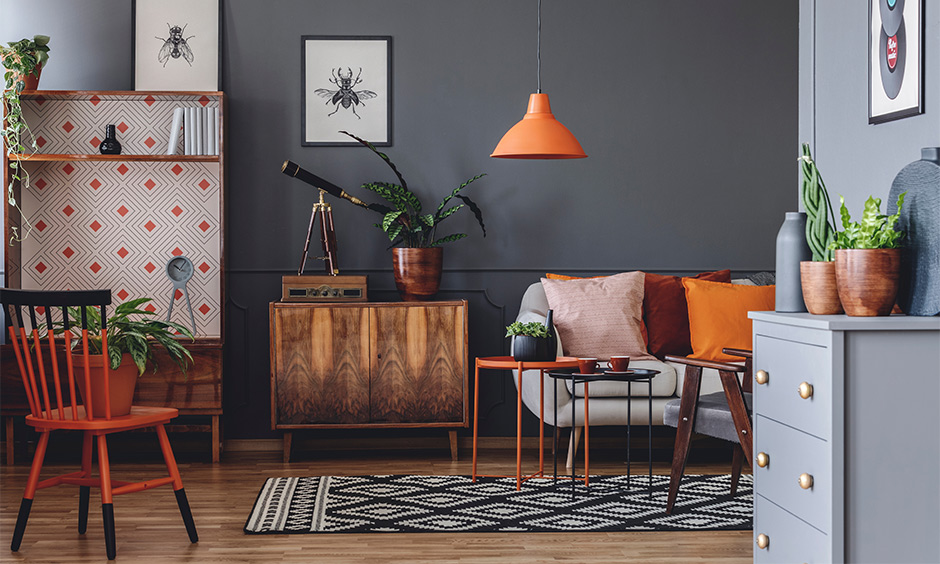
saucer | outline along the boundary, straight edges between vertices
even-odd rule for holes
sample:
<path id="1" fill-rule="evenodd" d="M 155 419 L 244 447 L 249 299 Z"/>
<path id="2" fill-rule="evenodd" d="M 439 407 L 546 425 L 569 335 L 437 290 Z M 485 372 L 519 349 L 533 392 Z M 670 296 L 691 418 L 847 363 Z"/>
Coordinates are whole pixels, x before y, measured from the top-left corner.
<path id="1" fill-rule="evenodd" d="M 604 374 L 613 375 L 627 375 L 634 374 L 636 370 L 630 369 L 629 369 L 625 371 L 616 371 L 608 369 L 604 369 Z"/>

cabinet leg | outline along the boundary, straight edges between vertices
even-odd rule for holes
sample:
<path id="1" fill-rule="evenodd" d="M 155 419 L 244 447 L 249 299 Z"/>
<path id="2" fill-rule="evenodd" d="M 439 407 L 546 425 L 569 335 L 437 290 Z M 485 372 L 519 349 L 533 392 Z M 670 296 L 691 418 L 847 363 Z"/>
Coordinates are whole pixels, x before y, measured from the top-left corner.
<path id="1" fill-rule="evenodd" d="M 211 448 L 212 462 L 217 464 L 220 460 L 220 453 L 221 449 L 220 446 L 221 442 L 220 431 L 220 415 L 211 415 Z"/>
<path id="2" fill-rule="evenodd" d="M 458 461 L 458 455 L 457 430 L 449 430 L 448 433 L 449 435 L 450 449 L 452 461 Z"/>
<path id="3" fill-rule="evenodd" d="M 9 466 L 13 466 L 15 461 L 14 458 L 15 445 L 14 436 L 14 418 L 11 416 L 5 416 L 4 419 L 6 436 L 5 434 L 6 457 L 6 464 Z"/>
<path id="4" fill-rule="evenodd" d="M 285 431 L 283 435 L 283 463 L 289 463 L 290 461 L 292 439 L 292 431 Z"/>

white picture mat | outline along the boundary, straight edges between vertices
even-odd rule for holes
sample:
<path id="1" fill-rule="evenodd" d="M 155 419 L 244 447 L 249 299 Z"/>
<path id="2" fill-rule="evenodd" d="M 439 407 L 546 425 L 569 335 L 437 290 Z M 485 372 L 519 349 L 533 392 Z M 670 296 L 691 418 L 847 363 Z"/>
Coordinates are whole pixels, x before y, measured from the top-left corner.
<path id="1" fill-rule="evenodd" d="M 922 43 L 921 30 L 922 26 L 918 13 L 921 0 L 906 0 L 903 14 L 906 37 L 906 59 L 901 89 L 893 101 L 886 95 L 882 82 L 879 56 L 882 21 L 878 0 L 869 0 L 871 13 L 870 46 L 869 58 L 870 64 L 870 109 L 871 117 L 880 116 L 907 109 L 919 107 L 921 89 L 921 63 Z"/>
<path id="2" fill-rule="evenodd" d="M 385 143 L 389 141 L 388 114 L 389 103 L 388 96 L 388 43 L 384 40 L 333 40 L 318 39 L 304 41 L 305 68 L 305 97 L 304 102 L 305 120 L 304 142 L 326 143 L 355 141 L 337 132 L 345 130 L 373 143 Z M 330 82 L 335 69 L 342 68 L 345 76 L 351 68 L 354 82 L 362 67 L 361 82 L 352 86 L 353 91 L 370 90 L 378 95 L 374 98 L 344 109 L 341 104 L 334 105 L 330 99 L 316 95 L 316 89 L 339 90 L 338 86 Z M 354 106 L 359 117 L 351 111 Z"/>
<path id="3" fill-rule="evenodd" d="M 219 0 L 135 0 L 135 90 L 172 91 L 217 91 L 219 87 Z M 185 27 L 183 36 L 194 55 L 191 66 L 183 57 L 167 59 L 165 67 L 157 58 L 163 43 L 158 38 L 165 40 L 171 35 L 169 26 Z"/>

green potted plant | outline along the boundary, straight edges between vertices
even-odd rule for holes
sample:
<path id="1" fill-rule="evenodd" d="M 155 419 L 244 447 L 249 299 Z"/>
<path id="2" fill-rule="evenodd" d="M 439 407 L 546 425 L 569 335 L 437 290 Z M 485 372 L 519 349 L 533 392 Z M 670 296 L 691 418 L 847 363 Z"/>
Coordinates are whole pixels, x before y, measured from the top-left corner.
<path id="1" fill-rule="evenodd" d="M 369 142 L 343 130 L 342 133 L 356 140 L 376 154 L 391 168 L 400 183 L 375 182 L 364 184 L 362 187 L 375 193 L 387 201 L 391 209 L 384 213 L 381 223 L 374 224 L 383 230 L 391 242 L 393 254 L 393 269 L 397 288 L 403 300 L 412 301 L 428 299 L 437 293 L 440 284 L 443 254 L 441 245 L 467 237 L 466 233 L 453 233 L 441 236 L 438 232 L 439 224 L 465 206 L 472 211 L 485 237 L 486 233 L 481 210 L 471 199 L 459 193 L 467 186 L 485 175 L 481 174 L 473 177 L 461 184 L 443 199 L 433 212 L 426 213 L 417 195 L 412 192 L 397 168 L 387 155 L 379 151 Z M 462 204 L 447 206 L 454 197 L 461 200 Z"/>
<path id="2" fill-rule="evenodd" d="M 517 321 L 506 327 L 506 337 L 512 337 L 512 348 L 513 358 L 517 361 L 554 361 L 556 357 L 555 341 L 548 324 L 543 324 L 535 321 L 526 323 Z"/>
<path id="3" fill-rule="evenodd" d="M 107 337 L 111 406 L 111 416 L 117 416 L 129 414 L 137 379 L 144 372 L 149 361 L 156 372 L 157 367 L 153 360 L 153 348 L 158 345 L 163 347 L 184 375 L 193 358 L 174 333 L 193 341 L 194 337 L 189 329 L 176 323 L 152 318 L 155 314 L 139 307 L 153 300 L 149 298 L 137 298 L 117 305 L 107 323 Z M 93 398 L 104 398 L 102 342 L 100 327 L 100 312 L 94 308 L 86 308 L 89 328 L 88 348 Z M 83 398 L 87 398 L 83 372 L 84 360 L 81 337 L 81 315 L 78 309 L 70 308 L 73 355 L 72 360 L 77 370 L 77 382 Z M 105 405 L 93 404 L 93 414 L 97 417 L 105 417 Z M 57 334 L 65 331 L 61 325 L 54 330 Z"/>
<path id="4" fill-rule="evenodd" d="M 843 309 L 837 292 L 833 251 L 829 248 L 835 236 L 834 215 L 827 190 L 817 166 L 812 157 L 809 145 L 804 143 L 802 147 L 801 165 L 802 181 L 800 194 L 802 203 L 807 215 L 806 230 L 806 241 L 812 253 L 812 261 L 800 261 L 800 274 L 803 299 L 808 311 L 813 314 L 821 315 L 842 313 Z"/>
<path id="5" fill-rule="evenodd" d="M 20 165 L 21 155 L 31 154 L 39 149 L 23 117 L 20 99 L 23 90 L 35 90 L 38 86 L 39 77 L 43 66 L 48 61 L 49 44 L 50 37 L 37 34 L 32 40 L 26 39 L 10 43 L 5 47 L 0 45 L 0 60 L 5 68 L 2 100 L 4 121 L 3 126 L 3 139 L 4 149 L 9 159 L 10 181 L 7 187 L 7 199 L 11 207 L 18 210 L 25 225 L 24 238 L 32 227 L 24 216 L 16 201 L 14 190 L 14 182 L 28 183 L 28 173 Z M 22 240 L 15 225 L 12 229 L 14 240 Z"/>
<path id="6" fill-rule="evenodd" d="M 900 248 L 906 233 L 896 228 L 906 191 L 898 196 L 897 213 L 889 216 L 880 213 L 881 199 L 870 196 L 866 201 L 860 222 L 853 222 L 845 205 L 844 197 L 840 196 L 840 213 L 844 230 L 839 232 L 830 246 L 835 252 L 835 268 L 837 289 L 846 314 L 850 316 L 882 316 L 890 314 L 895 303 L 899 286 Z"/>

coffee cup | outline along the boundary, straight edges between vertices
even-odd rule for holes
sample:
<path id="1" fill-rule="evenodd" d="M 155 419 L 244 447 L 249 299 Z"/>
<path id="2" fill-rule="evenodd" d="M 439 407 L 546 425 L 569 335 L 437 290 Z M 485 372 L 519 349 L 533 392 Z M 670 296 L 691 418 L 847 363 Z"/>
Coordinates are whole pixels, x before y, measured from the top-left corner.
<path id="1" fill-rule="evenodd" d="M 609 368 L 613 371 L 618 372 L 624 372 L 628 370 L 630 360 L 630 356 L 611 356 L 609 361 L 607 364 Z"/>
<path id="2" fill-rule="evenodd" d="M 578 363 L 579 373 L 584 374 L 592 374 L 596 373 L 598 362 L 598 358 L 578 358 Z"/>

